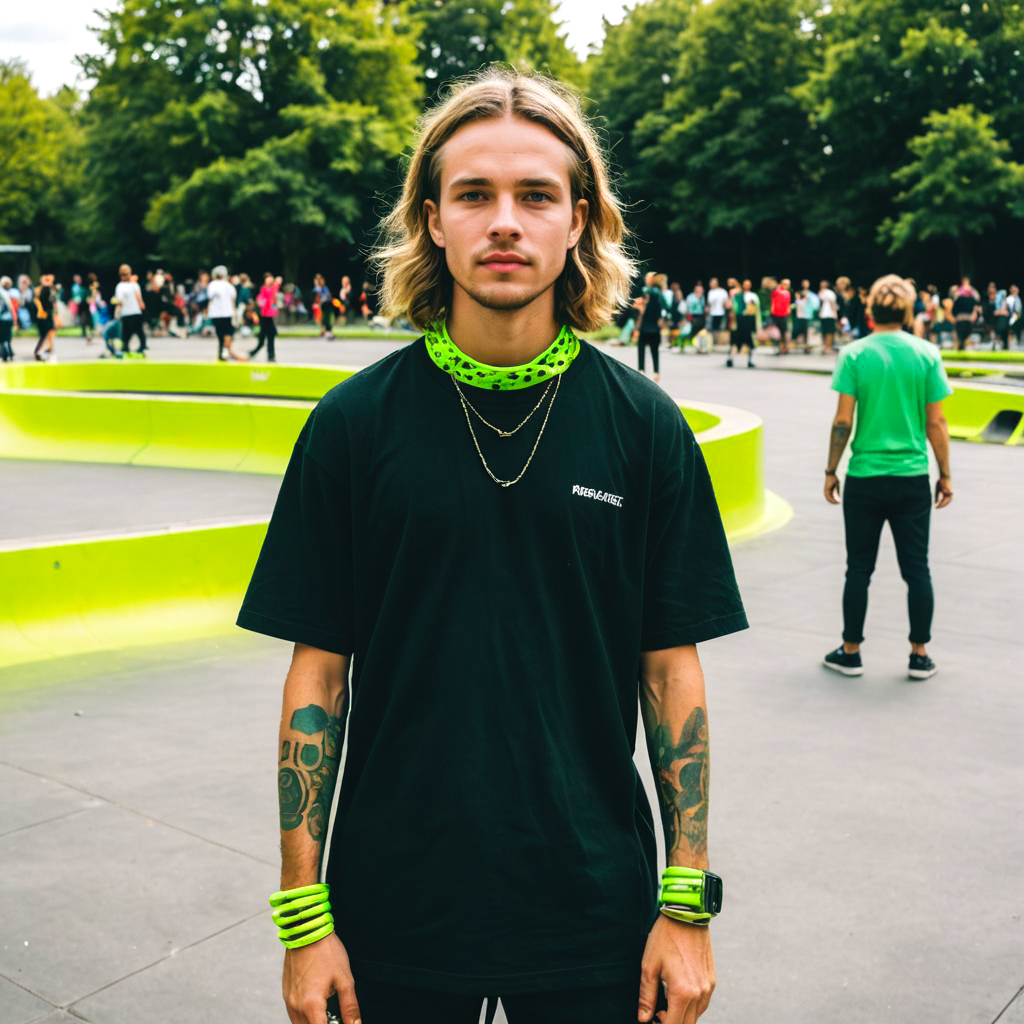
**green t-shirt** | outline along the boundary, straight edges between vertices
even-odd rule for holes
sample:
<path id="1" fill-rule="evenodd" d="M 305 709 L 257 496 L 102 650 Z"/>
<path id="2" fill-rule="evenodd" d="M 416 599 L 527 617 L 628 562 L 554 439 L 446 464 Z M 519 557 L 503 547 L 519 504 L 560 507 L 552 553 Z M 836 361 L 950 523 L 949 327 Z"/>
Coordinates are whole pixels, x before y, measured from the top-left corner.
<path id="1" fill-rule="evenodd" d="M 901 476 L 927 474 L 929 469 L 926 442 L 926 404 L 942 400 L 952 393 L 939 351 L 934 344 L 903 331 L 872 333 L 840 349 L 832 380 L 832 389 L 853 396 L 857 399 L 855 433 L 851 444 L 852 454 L 847 471 L 850 476 L 896 475 Z"/>
<path id="2" fill-rule="evenodd" d="M 242 627 L 339 653 L 353 653 L 347 745 L 326 872 L 336 929 L 360 978 L 449 992 L 532 991 L 637 981 L 646 937 L 657 916 L 657 865 L 653 816 L 634 761 L 641 651 L 699 642 L 748 626 L 704 458 L 679 408 L 658 385 L 586 342 L 565 372 L 533 461 L 518 484 L 502 489 L 483 470 L 451 377 L 431 361 L 423 336 L 336 385 L 317 403 L 298 436 L 237 622 Z M 513 478 L 527 461 L 548 400 L 521 431 L 503 440 L 469 413 L 483 453 L 498 478 Z M 545 384 L 496 393 L 463 385 L 467 401 L 496 426 L 511 428 L 536 404 Z"/>

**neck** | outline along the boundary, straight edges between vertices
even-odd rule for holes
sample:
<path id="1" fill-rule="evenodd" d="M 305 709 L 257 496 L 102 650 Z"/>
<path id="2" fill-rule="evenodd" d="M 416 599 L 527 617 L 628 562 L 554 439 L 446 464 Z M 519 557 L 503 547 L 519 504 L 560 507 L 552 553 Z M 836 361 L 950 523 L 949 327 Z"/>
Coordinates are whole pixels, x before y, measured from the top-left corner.
<path id="1" fill-rule="evenodd" d="M 495 366 L 515 366 L 529 362 L 550 346 L 558 334 L 561 327 L 553 317 L 553 301 L 543 304 L 538 300 L 518 310 L 506 311 L 488 309 L 473 301 L 456 285 L 453 290 L 453 307 L 446 320 L 449 337 L 461 351 L 480 362 Z M 551 296 L 550 290 L 542 298 Z"/>

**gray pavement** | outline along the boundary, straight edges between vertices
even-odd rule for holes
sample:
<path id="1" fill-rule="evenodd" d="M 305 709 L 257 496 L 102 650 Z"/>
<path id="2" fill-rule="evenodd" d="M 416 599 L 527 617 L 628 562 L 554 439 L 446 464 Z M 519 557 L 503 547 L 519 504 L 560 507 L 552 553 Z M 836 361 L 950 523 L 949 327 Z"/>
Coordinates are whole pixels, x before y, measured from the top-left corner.
<path id="1" fill-rule="evenodd" d="M 786 529 L 736 546 L 733 554 L 752 629 L 701 646 L 713 739 L 710 858 L 727 882 L 725 909 L 713 927 L 718 987 L 704 1022 L 1024 1023 L 1024 833 L 1020 813 L 1024 643 L 1020 629 L 1024 452 L 1000 446 L 953 444 L 955 501 L 933 517 L 932 564 L 937 599 L 932 652 L 941 672 L 923 684 L 906 681 L 906 598 L 887 531 L 871 591 L 863 679 L 845 679 L 820 668 L 820 657 L 839 640 L 843 550 L 841 511 L 822 500 L 822 473 L 835 397 L 821 376 L 722 368 L 720 357 L 679 356 L 662 351 L 662 385 L 676 397 L 733 404 L 759 413 L 766 421 L 766 481 L 796 509 Z M 202 644 L 117 652 L 9 669 L 0 680 L 0 1024 L 86 1020 L 98 1023 L 287 1021 L 280 997 L 281 952 L 265 899 L 279 881 L 274 751 L 289 644 L 240 631 Z M 364 364 L 393 349 L 394 343 L 284 341 L 280 359 Z M 146 473 L 136 492 L 174 493 L 179 471 L 121 469 L 103 486 L 131 493 L 130 474 Z M 227 504 L 216 483 L 209 499 L 196 493 L 213 474 L 196 474 L 174 515 Z M 276 487 L 247 494 L 245 512 L 270 511 Z M 637 734 L 637 762 L 656 807 L 643 738 Z M 153 358 L 181 358 L 174 342 L 155 341 Z M 634 365 L 636 350 L 611 347 L 607 350 Z M 67 486 L 86 487 L 91 466 Z"/>

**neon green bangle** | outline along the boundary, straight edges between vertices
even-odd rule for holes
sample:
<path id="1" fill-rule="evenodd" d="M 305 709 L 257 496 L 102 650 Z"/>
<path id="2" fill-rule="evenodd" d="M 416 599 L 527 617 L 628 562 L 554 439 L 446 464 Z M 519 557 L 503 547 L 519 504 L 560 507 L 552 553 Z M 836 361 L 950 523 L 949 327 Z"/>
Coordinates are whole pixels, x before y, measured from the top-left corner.
<path id="1" fill-rule="evenodd" d="M 329 923 L 333 923 L 333 917 L 331 913 L 327 912 L 317 917 L 288 928 L 279 928 L 278 933 L 279 938 L 283 940 L 288 939 L 293 939 L 298 936 L 303 935 L 320 928 Z"/>
<path id="2" fill-rule="evenodd" d="M 324 883 L 318 883 L 291 889 L 278 891 L 272 894 L 269 898 L 270 905 L 275 907 L 285 903 L 290 902 L 296 898 L 306 896 L 320 894 L 326 895 L 328 892 L 328 886 Z"/>
<path id="3" fill-rule="evenodd" d="M 712 916 L 708 913 L 691 912 L 678 909 L 669 905 L 662 905 L 659 909 L 660 913 L 675 920 L 691 924 L 705 926 L 709 925 Z"/>
<path id="4" fill-rule="evenodd" d="M 335 930 L 332 922 L 310 935 L 298 939 L 290 940 L 281 940 L 285 947 L 291 949 L 298 948 L 320 940 L 330 934 Z"/>
<path id="5" fill-rule="evenodd" d="M 329 901 L 325 900 L 296 911 L 289 908 L 281 908 L 272 913 L 273 922 L 280 926 L 286 926 L 310 919 L 321 913 L 327 912 L 331 909 Z"/>

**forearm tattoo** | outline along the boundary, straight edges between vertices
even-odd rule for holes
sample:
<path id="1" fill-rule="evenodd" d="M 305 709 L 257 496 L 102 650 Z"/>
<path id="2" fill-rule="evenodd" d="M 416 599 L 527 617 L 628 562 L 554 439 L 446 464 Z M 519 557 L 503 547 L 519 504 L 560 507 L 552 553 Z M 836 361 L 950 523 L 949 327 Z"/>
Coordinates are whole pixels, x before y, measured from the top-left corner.
<path id="1" fill-rule="evenodd" d="M 347 689 L 340 695 L 330 710 L 313 703 L 294 712 L 289 725 L 295 735 L 282 741 L 278 777 L 278 791 L 281 829 L 287 831 L 299 828 L 304 822 L 312 839 L 321 842 L 326 834 L 337 776 L 343 726 L 347 707 Z"/>
<path id="2" fill-rule="evenodd" d="M 851 424 L 842 422 L 832 424 L 828 462 L 828 468 L 836 469 L 844 451 L 851 431 Z"/>
<path id="3" fill-rule="evenodd" d="M 709 737 L 704 707 L 694 707 L 681 730 L 678 741 L 673 741 L 669 726 L 653 718 L 652 748 L 651 756 L 660 803 L 668 863 L 678 854 L 685 860 L 688 854 L 702 857 L 706 855 L 710 764 L 709 759 Z M 651 705 L 647 715 L 654 716 L 658 713 Z"/>

